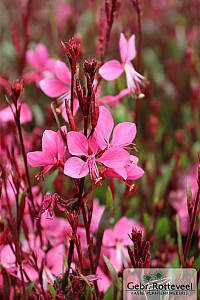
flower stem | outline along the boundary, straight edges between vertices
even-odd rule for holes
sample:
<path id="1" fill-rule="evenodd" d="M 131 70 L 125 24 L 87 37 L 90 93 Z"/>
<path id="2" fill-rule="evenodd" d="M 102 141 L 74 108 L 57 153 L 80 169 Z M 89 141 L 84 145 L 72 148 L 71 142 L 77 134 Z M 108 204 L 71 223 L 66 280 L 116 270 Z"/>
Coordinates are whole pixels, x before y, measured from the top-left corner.
<path id="1" fill-rule="evenodd" d="M 35 206 L 34 204 L 32 190 L 30 178 L 28 167 L 26 154 L 25 151 L 24 143 L 23 139 L 21 126 L 20 121 L 20 112 L 16 105 L 15 110 L 16 108 L 15 120 L 18 132 L 20 143 L 22 153 L 25 169 L 26 178 L 28 186 L 29 199 L 30 199 L 34 212 L 35 214 L 36 212 Z"/>

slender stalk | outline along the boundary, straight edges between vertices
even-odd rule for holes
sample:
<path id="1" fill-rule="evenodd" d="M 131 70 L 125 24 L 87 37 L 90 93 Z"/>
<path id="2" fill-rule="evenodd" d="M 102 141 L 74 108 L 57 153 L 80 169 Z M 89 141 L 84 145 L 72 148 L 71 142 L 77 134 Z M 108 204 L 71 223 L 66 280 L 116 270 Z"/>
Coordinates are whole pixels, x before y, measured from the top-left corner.
<path id="1" fill-rule="evenodd" d="M 20 228 L 19 211 L 19 191 L 17 191 L 16 200 L 17 211 L 16 222 L 16 244 L 15 242 L 16 252 L 17 262 L 19 266 L 20 270 L 20 272 L 22 283 L 23 294 L 24 300 L 26 300 L 26 293 L 24 277 L 22 265 L 21 254 L 19 240 L 20 242 Z"/>
<path id="2" fill-rule="evenodd" d="M 198 179 L 198 190 L 195 202 L 194 209 L 192 214 L 192 218 L 191 220 L 189 232 L 186 243 L 184 253 L 184 260 L 186 266 L 186 264 L 187 258 L 189 250 L 191 244 L 192 238 L 194 231 L 197 217 L 198 213 L 199 202 L 200 198 L 200 182 Z"/>
<path id="3" fill-rule="evenodd" d="M 72 67 L 71 74 L 71 107 L 72 117 L 73 115 L 73 109 L 74 95 L 74 77 L 75 75 Z"/>
<path id="4" fill-rule="evenodd" d="M 140 0 L 132 0 L 132 3 L 135 9 L 137 14 L 138 32 L 138 43 L 137 60 L 137 69 L 140 74 L 141 72 L 141 65 L 142 47 L 142 18 L 141 13 Z M 135 121 L 136 125 L 138 124 L 138 120 L 140 109 L 140 103 L 139 99 L 136 99 L 135 117 Z"/>
<path id="5" fill-rule="evenodd" d="M 95 274 L 96 272 L 95 265 L 93 257 L 92 247 L 90 237 L 90 228 L 87 219 L 84 203 L 82 201 L 81 206 L 81 207 L 84 223 L 85 229 L 86 231 L 86 235 L 88 247 L 89 256 L 91 269 L 92 274 Z M 97 296 L 98 298 L 99 292 L 97 282 L 96 281 L 94 282 L 95 290 Z"/>
<path id="6" fill-rule="evenodd" d="M 28 186 L 28 188 L 29 198 L 32 204 L 33 210 L 34 208 L 34 213 L 36 213 L 35 205 L 34 204 L 32 190 L 30 178 L 28 167 L 26 154 L 25 151 L 24 143 L 23 139 L 21 126 L 20 121 L 20 113 L 16 105 L 16 110 L 15 119 L 18 132 L 20 143 L 22 153 L 25 169 L 26 178 Z"/>

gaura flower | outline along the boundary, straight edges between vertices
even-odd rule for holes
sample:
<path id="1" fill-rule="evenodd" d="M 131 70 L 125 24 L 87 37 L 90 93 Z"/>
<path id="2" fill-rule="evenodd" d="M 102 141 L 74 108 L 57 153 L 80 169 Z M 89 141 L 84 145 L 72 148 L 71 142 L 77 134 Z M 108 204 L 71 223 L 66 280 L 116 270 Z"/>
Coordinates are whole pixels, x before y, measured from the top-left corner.
<path id="1" fill-rule="evenodd" d="M 142 84 L 145 79 L 144 77 L 135 70 L 131 62 L 135 57 L 136 56 L 135 41 L 135 35 L 132 35 L 128 41 L 126 39 L 123 33 L 121 33 L 119 44 L 120 54 L 122 62 L 121 64 L 118 60 L 112 60 L 107 62 L 99 68 L 99 73 L 105 80 L 112 81 L 116 79 L 125 71 L 126 78 L 127 82 L 127 86 L 129 90 L 129 92 L 135 94 L 136 92 L 139 96 L 141 93 L 140 85 Z"/>
<path id="2" fill-rule="evenodd" d="M 25 81 L 29 83 L 35 80 L 37 85 L 41 79 L 45 77 L 52 77 L 54 72 L 55 65 L 57 60 L 55 59 L 49 58 L 49 54 L 47 49 L 45 45 L 40 43 L 36 46 L 35 50 L 28 50 L 26 53 L 26 57 L 27 61 L 31 66 L 34 70 L 34 71 L 26 73 L 24 76 Z"/>
<path id="3" fill-rule="evenodd" d="M 134 220 L 129 219 L 126 217 L 122 217 L 115 225 L 113 229 L 109 229 L 105 230 L 102 244 L 103 246 L 103 251 L 108 251 L 108 253 L 106 252 L 110 261 L 115 268 L 118 273 L 121 270 L 122 266 L 128 267 L 129 258 L 126 246 L 131 244 L 131 241 L 128 235 L 129 232 L 131 232 L 133 227 L 137 228 L 138 229 L 143 229 L 141 225 L 137 222 Z M 122 232 L 122 228 L 123 230 L 123 235 Z"/>
<path id="4" fill-rule="evenodd" d="M 68 122 L 68 119 L 66 114 L 65 107 L 64 99 L 67 99 L 69 102 L 69 107 L 70 105 L 70 93 L 71 93 L 70 89 L 71 79 L 71 75 L 70 71 L 65 63 L 61 61 L 57 61 L 55 65 L 54 73 L 56 77 L 57 78 L 45 78 L 40 81 L 40 87 L 43 92 L 48 96 L 52 98 L 58 97 L 58 98 L 62 103 L 61 107 L 60 108 L 62 111 L 62 115 L 64 119 Z M 74 105 L 73 114 L 74 116 L 79 106 L 78 101 L 77 99 L 74 99 Z"/>
<path id="5" fill-rule="evenodd" d="M 124 176 L 124 167 L 129 160 L 130 156 L 128 152 L 123 149 L 117 148 L 111 148 L 105 151 L 99 158 L 97 153 L 99 148 L 94 135 L 93 135 L 88 139 L 81 133 L 73 131 L 68 133 L 67 143 L 69 152 L 73 155 L 80 156 L 85 156 L 85 161 L 80 158 L 76 157 L 72 157 L 67 160 L 64 167 L 64 173 L 69 176 L 73 178 L 80 178 L 85 177 L 90 172 L 90 177 L 95 179 L 99 178 L 99 173 L 97 165 L 97 162 L 102 163 L 106 167 L 112 168 Z"/>
<path id="6" fill-rule="evenodd" d="M 54 166 L 55 166 L 59 167 L 64 165 L 64 160 L 63 162 L 65 151 L 66 151 L 66 147 L 62 137 L 59 131 L 55 132 L 51 130 L 45 130 L 43 134 L 42 141 L 42 151 L 36 151 L 27 153 L 27 159 L 29 164 L 34 167 L 40 167 L 44 166 L 45 167 L 41 174 L 39 175 L 43 175 L 46 173 Z M 60 129 L 66 134 L 66 127 L 64 126 Z"/>
<path id="7" fill-rule="evenodd" d="M 108 109 L 107 110 L 104 106 L 100 106 L 99 109 L 99 116 L 96 128 L 95 129 L 96 136 L 99 147 L 102 149 L 114 147 L 119 147 L 123 148 L 131 144 L 134 139 L 136 135 L 136 127 L 135 123 L 127 122 L 120 123 L 114 127 L 114 122 L 111 114 Z M 113 130 L 112 140 L 110 142 L 110 138 Z"/>

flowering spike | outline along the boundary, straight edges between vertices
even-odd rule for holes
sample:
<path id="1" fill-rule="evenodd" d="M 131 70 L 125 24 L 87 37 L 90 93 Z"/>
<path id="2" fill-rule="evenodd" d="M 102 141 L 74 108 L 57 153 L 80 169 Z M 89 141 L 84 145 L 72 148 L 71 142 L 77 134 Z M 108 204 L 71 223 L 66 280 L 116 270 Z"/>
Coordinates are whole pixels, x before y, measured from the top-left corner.
<path id="1" fill-rule="evenodd" d="M 143 238 L 141 230 L 136 230 L 138 229 L 134 228 L 133 227 L 131 237 L 129 234 L 129 236 L 132 241 L 134 246 L 134 248 L 133 252 L 129 246 L 127 246 L 129 256 L 132 264 L 134 268 L 149 268 L 150 264 L 150 243 L 149 241 L 145 242 L 144 238 Z"/>
<path id="2" fill-rule="evenodd" d="M 20 80 L 18 79 L 14 81 L 10 84 L 10 88 L 8 88 L 8 94 L 11 99 L 16 106 L 16 104 L 17 102 L 20 97 L 23 90 L 23 79 Z"/>

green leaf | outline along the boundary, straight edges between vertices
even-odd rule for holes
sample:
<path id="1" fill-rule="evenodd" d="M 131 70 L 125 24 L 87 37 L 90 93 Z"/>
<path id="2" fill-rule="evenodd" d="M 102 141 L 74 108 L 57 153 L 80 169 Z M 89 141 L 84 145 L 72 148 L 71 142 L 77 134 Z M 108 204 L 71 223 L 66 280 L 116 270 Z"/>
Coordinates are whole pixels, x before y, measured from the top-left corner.
<path id="1" fill-rule="evenodd" d="M 62 271 L 63 276 L 64 274 L 68 269 L 68 264 L 66 255 L 64 255 L 63 258 Z"/>
<path id="2" fill-rule="evenodd" d="M 27 189 L 26 189 L 22 192 L 24 193 L 20 195 L 19 211 L 19 223 L 22 221 L 23 217 L 24 210 L 25 206 L 25 200 L 27 192 Z"/>
<path id="3" fill-rule="evenodd" d="M 10 277 L 8 273 L 1 263 L 0 262 L 0 266 L 3 279 L 3 294 L 5 299 L 9 299 L 10 297 L 11 286 L 11 282 Z"/>
<path id="4" fill-rule="evenodd" d="M 149 232 L 151 223 L 151 220 L 148 214 L 146 212 L 143 214 L 143 218 L 146 231 Z"/>
<path id="5" fill-rule="evenodd" d="M 86 300 L 93 300 L 93 296 L 92 289 L 90 284 L 84 275 L 80 274 L 81 278 L 85 281 L 86 284 L 89 289 L 89 298 L 87 298 L 85 297 Z"/>
<path id="6" fill-rule="evenodd" d="M 183 267 L 184 265 L 184 257 L 183 253 L 182 238 L 180 224 L 180 220 L 178 215 L 176 215 L 176 228 L 177 232 L 178 246 L 178 251 L 180 259 L 180 262 Z"/>
<path id="7" fill-rule="evenodd" d="M 113 299 L 116 299 L 117 293 L 119 289 L 119 283 L 118 276 L 113 266 L 108 258 L 104 255 L 103 256 L 104 260 L 107 267 L 109 271 L 113 284 Z"/>
<path id="8" fill-rule="evenodd" d="M 179 257 L 177 254 L 176 256 L 172 262 L 171 261 L 170 268 L 180 268 L 180 262 Z"/>
<path id="9" fill-rule="evenodd" d="M 33 288 L 35 284 L 35 281 L 34 281 L 30 282 L 30 283 L 27 288 L 26 290 L 26 294 L 28 298 L 29 294 Z"/>
<path id="10" fill-rule="evenodd" d="M 155 228 L 155 236 L 156 240 L 164 240 L 167 234 L 169 233 L 170 229 L 170 223 L 169 219 L 165 216 L 160 218 L 159 218 L 156 223 Z"/>
<path id="11" fill-rule="evenodd" d="M 49 283 L 48 284 L 49 290 L 52 297 L 55 297 L 56 296 L 56 292 L 53 286 Z"/>
<path id="12" fill-rule="evenodd" d="M 174 169 L 175 163 L 175 159 L 172 159 L 170 163 L 167 167 L 164 174 L 161 178 L 162 179 L 158 180 L 156 185 L 155 190 L 154 198 L 159 198 L 160 200 L 164 194 L 166 190 L 171 177 L 172 173 Z"/>
<path id="13" fill-rule="evenodd" d="M 48 190 L 48 192 L 52 192 L 53 194 L 52 186 L 53 188 L 53 183 L 58 174 L 59 170 L 57 168 L 54 172 L 47 177 L 47 175 L 44 181 L 43 187 L 43 191 L 44 195 Z"/>
<path id="14" fill-rule="evenodd" d="M 195 260 L 193 265 L 193 269 L 194 267 L 197 271 L 200 267 L 200 256 L 198 256 Z"/>
<path id="15" fill-rule="evenodd" d="M 99 258 L 100 256 L 102 243 L 103 235 L 113 211 L 113 200 L 112 193 L 110 187 L 108 187 L 107 190 L 106 198 L 105 209 L 102 216 L 98 226 L 97 234 L 96 253 L 96 267 L 98 264 Z"/>

